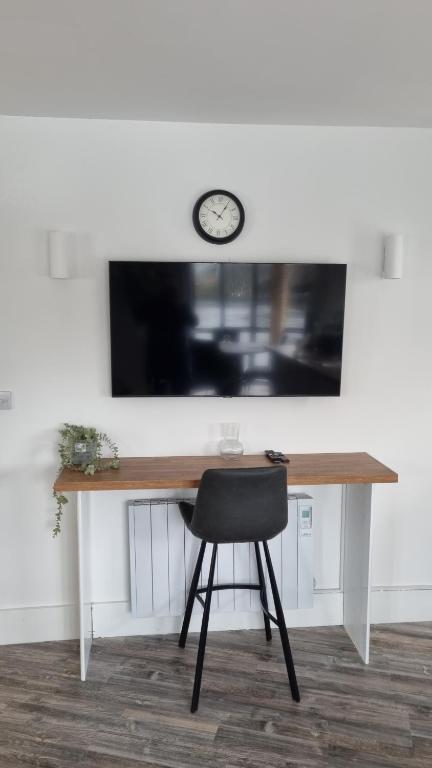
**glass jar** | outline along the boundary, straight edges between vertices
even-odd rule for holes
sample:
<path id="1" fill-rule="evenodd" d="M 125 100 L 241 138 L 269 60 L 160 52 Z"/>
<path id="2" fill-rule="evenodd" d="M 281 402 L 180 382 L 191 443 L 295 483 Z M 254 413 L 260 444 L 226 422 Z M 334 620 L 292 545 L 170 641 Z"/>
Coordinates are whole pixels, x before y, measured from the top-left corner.
<path id="1" fill-rule="evenodd" d="M 219 452 L 222 457 L 229 459 L 240 457 L 244 452 L 243 444 L 240 442 L 239 437 L 240 425 L 237 423 L 221 423 L 221 430 L 222 438 L 219 444 Z"/>

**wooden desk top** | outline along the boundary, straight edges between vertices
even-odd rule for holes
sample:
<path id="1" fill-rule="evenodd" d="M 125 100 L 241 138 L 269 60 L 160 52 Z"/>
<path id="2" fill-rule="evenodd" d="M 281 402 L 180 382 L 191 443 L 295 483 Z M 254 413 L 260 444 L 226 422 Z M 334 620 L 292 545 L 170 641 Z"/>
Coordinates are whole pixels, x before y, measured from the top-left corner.
<path id="1" fill-rule="evenodd" d="M 121 458 L 119 469 L 99 472 L 92 476 L 87 476 L 80 472 L 66 469 L 61 472 L 54 485 L 57 492 L 78 491 L 165 489 L 188 488 L 198 487 L 203 471 L 208 468 L 242 468 L 272 466 L 265 456 L 250 454 L 234 460 L 226 460 L 219 456 L 185 456 L 161 457 Z M 289 485 L 356 484 L 383 483 L 393 483 L 398 481 L 398 475 L 393 471 L 366 453 L 318 453 L 314 454 L 288 454 L 291 463 L 287 464 Z"/>

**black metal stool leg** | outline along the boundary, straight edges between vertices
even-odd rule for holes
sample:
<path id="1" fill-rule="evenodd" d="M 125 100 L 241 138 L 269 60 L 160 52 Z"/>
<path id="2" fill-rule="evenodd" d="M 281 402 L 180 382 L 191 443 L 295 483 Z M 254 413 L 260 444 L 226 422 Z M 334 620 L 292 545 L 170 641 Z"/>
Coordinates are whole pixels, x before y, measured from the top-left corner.
<path id="1" fill-rule="evenodd" d="M 192 699 L 191 710 L 192 713 L 196 711 L 198 707 L 203 667 L 208 627 L 212 594 L 217 551 L 217 544 L 213 544 L 213 549 L 209 573 L 202 623 L 197 658 L 195 677 Z"/>
<path id="2" fill-rule="evenodd" d="M 196 593 L 206 546 L 206 542 L 202 541 L 197 559 L 197 560 L 190 587 L 181 631 L 179 639 L 179 647 L 184 648 L 186 643 L 188 631 Z"/>
<path id="3" fill-rule="evenodd" d="M 265 555 L 273 596 L 284 655 L 292 694 L 293 699 L 299 703 L 300 697 L 293 660 L 290 647 L 286 625 L 283 610 L 281 603 L 267 542 L 263 541 Z"/>
<path id="4" fill-rule="evenodd" d="M 261 588 L 261 598 L 264 609 L 268 611 L 268 605 L 267 594 L 263 569 L 260 551 L 258 542 L 254 542 L 255 548 L 259 581 Z M 271 641 L 272 637 L 270 621 L 268 617 L 264 611 L 264 621 L 266 637 L 267 641 Z"/>

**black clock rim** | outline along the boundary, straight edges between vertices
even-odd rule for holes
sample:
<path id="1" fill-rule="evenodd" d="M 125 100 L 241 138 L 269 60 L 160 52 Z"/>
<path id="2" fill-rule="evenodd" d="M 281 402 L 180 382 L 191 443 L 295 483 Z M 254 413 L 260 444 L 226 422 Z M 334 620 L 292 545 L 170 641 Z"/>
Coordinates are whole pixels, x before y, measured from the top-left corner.
<path id="1" fill-rule="evenodd" d="M 208 242 L 220 245 L 228 243 L 237 238 L 243 229 L 245 221 L 245 213 L 243 205 L 236 195 L 224 189 L 213 189 L 201 195 L 196 202 L 193 209 L 192 218 L 194 227 L 197 233 L 202 238 Z M 239 224 L 236 230 L 228 236 L 221 238 L 214 238 L 201 227 L 199 219 L 199 210 L 204 200 L 213 195 L 218 195 L 222 194 L 231 198 L 236 204 L 239 210 L 240 216 Z"/>

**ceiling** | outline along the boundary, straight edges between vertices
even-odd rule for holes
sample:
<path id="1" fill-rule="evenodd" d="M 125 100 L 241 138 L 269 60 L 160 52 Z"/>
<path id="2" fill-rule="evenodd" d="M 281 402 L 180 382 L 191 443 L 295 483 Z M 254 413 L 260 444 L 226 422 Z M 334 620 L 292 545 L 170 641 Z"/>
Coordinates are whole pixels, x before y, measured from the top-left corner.
<path id="1" fill-rule="evenodd" d="M 0 0 L 0 114 L 236 123 L 404 126 L 432 126 L 432 0 Z"/>

